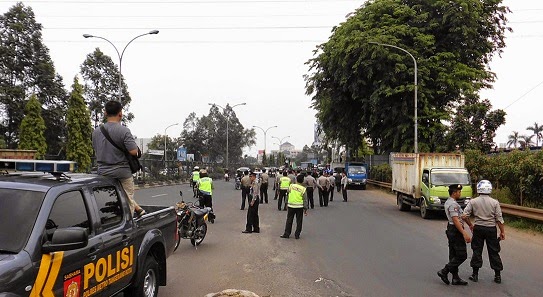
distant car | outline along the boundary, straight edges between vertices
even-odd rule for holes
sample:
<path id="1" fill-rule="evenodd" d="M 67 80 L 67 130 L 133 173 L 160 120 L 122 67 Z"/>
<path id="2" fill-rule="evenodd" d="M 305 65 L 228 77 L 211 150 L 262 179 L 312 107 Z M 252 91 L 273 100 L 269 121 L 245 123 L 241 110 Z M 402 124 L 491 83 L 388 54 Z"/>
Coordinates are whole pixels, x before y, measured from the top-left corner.
<path id="1" fill-rule="evenodd" d="M 250 168 L 248 167 L 238 167 L 240 168 L 236 169 L 236 171 L 240 171 L 240 172 L 244 173 L 244 171 L 250 171 Z"/>

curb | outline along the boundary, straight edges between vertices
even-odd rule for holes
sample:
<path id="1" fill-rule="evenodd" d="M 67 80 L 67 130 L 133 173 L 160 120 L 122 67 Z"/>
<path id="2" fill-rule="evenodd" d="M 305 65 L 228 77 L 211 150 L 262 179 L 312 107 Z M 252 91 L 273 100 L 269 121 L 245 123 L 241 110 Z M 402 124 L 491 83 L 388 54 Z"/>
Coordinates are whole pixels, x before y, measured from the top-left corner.
<path id="1" fill-rule="evenodd" d="M 174 182 L 168 181 L 170 182 L 156 182 L 141 184 L 135 184 L 134 186 L 135 190 L 153 188 L 165 186 L 172 186 L 176 185 L 189 184 L 188 182 L 184 182 L 178 181 Z"/>

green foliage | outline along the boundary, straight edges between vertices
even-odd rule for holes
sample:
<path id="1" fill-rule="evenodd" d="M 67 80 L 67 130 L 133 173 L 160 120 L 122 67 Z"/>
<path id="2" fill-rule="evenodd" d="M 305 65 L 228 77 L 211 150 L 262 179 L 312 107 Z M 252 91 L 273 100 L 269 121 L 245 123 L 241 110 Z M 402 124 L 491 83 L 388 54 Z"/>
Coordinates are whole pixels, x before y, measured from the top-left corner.
<path id="1" fill-rule="evenodd" d="M 473 184 L 482 179 L 491 181 L 495 189 L 508 189 L 513 195 L 502 199 L 508 199 L 518 205 L 543 206 L 543 151 L 536 152 L 515 150 L 509 153 L 503 153 L 495 155 L 484 155 L 479 152 L 470 151 L 466 153 L 466 167 L 471 174 Z"/>
<path id="2" fill-rule="evenodd" d="M 277 166 L 277 164 L 276 159 L 274 154 L 271 154 L 269 157 L 268 162 L 268 166 Z"/>
<path id="3" fill-rule="evenodd" d="M 36 22 L 34 13 L 30 7 L 26 7 L 19 1 L 4 14 L 0 16 L 0 108 L 3 112 L 0 125 L 0 132 L 8 148 L 15 148 L 20 137 L 19 130 L 24 114 L 24 108 L 28 97 L 34 94 L 43 107 L 42 114 L 46 127 L 44 133 L 50 154 L 57 154 L 62 146 L 66 134 L 64 116 L 66 112 L 67 98 L 61 78 L 56 72 L 47 47 L 43 44 L 41 31 L 43 26 Z"/>
<path id="4" fill-rule="evenodd" d="M 103 111 L 105 103 L 111 100 L 115 100 L 119 101 L 119 71 L 117 67 L 110 57 L 101 52 L 97 47 L 94 52 L 87 55 L 86 59 L 80 67 L 81 74 L 84 80 L 84 89 L 86 102 L 89 107 L 95 128 L 105 120 Z M 121 102 L 123 106 L 123 123 L 131 122 L 135 116 L 132 113 L 128 112 L 131 98 L 127 90 L 127 86 L 124 81 L 124 78 L 121 74 L 121 87 L 122 91 Z"/>
<path id="5" fill-rule="evenodd" d="M 465 100 L 465 104 L 461 105 L 457 108 L 455 116 L 452 120 L 450 130 L 447 136 L 447 142 L 448 144 L 447 151 L 451 151 L 455 150 L 457 145 L 463 151 L 470 149 L 475 149 L 483 152 L 487 152 L 491 150 L 494 143 L 493 141 L 497 128 L 505 123 L 505 117 L 506 113 L 502 110 L 491 111 L 492 104 L 486 99 L 480 102 L 469 102 L 469 100 Z"/>
<path id="6" fill-rule="evenodd" d="M 412 151 L 414 142 L 413 116 L 414 112 L 414 63 L 410 56 L 398 49 L 369 43 L 377 42 L 396 46 L 406 50 L 415 57 L 418 65 L 418 128 L 420 150 L 439 151 L 447 131 L 445 122 L 450 121 L 456 107 L 466 104 L 465 98 L 470 98 L 469 103 L 479 103 L 479 90 L 490 87 L 496 76 L 488 70 L 487 65 L 495 53 L 500 53 L 505 44 L 504 39 L 508 8 L 501 5 L 502 0 L 486 1 L 473 0 L 457 1 L 435 0 L 375 0 L 368 1 L 343 23 L 333 29 L 331 38 L 315 50 L 315 57 L 307 62 L 310 74 L 306 76 L 306 93 L 312 96 L 313 106 L 317 111 L 317 117 L 328 140 L 338 140 L 354 151 L 361 146 L 360 132 L 369 139 L 376 153 L 395 151 Z M 499 113 L 490 122 L 499 124 Z M 483 135 L 493 134 L 489 128 Z"/>
<path id="7" fill-rule="evenodd" d="M 166 148 L 167 160 L 175 160 L 177 157 L 177 149 L 180 145 L 180 138 L 170 138 L 168 135 L 165 139 L 164 135 L 156 134 L 158 135 L 153 136 L 151 140 L 147 145 L 148 149 L 156 150 L 160 150 L 164 151 L 165 140 L 166 140 Z"/>
<path id="8" fill-rule="evenodd" d="M 392 169 L 390 165 L 388 164 L 380 164 L 382 165 L 372 166 L 370 169 L 371 179 L 378 181 L 390 183 L 392 182 Z"/>
<path id="9" fill-rule="evenodd" d="M 72 86 L 72 90 L 68 104 L 68 109 L 66 118 L 67 128 L 66 159 L 77 162 L 78 166 L 78 172 L 89 172 L 91 165 L 91 156 L 93 155 L 92 140 L 92 127 L 90 113 L 84 101 L 83 94 L 83 88 L 81 84 L 80 85 L 76 76 Z"/>
<path id="10" fill-rule="evenodd" d="M 255 138 L 256 132 L 252 129 L 245 129 L 229 105 L 221 113 L 218 106 L 212 105 L 208 115 L 198 118 L 195 113 L 191 113 L 184 122 L 180 142 L 186 148 L 188 153 L 194 153 L 197 160 L 197 155 L 208 155 L 210 162 L 217 162 L 221 161 L 226 162 L 226 148 L 228 147 L 229 164 L 240 163 L 242 156 L 242 149 L 255 144 Z M 226 145 L 227 127 L 228 120 L 228 146 Z M 256 164 L 256 160 L 254 162 L 250 164 Z"/>
<path id="11" fill-rule="evenodd" d="M 42 108 L 36 96 L 32 94 L 24 110 L 25 114 L 20 126 L 20 138 L 19 149 L 36 150 L 36 159 L 43 159 L 47 149 L 47 144 L 44 136 L 44 132 L 46 128 L 45 123 L 41 115 Z"/>

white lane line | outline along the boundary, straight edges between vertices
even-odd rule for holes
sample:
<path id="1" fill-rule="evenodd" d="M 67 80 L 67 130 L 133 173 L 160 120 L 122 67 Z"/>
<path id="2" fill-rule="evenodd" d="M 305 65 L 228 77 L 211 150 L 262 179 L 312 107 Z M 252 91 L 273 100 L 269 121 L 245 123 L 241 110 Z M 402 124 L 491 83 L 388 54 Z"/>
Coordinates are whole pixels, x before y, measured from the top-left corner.
<path id="1" fill-rule="evenodd" d="M 163 196 L 169 195 L 167 194 L 160 194 L 151 196 L 153 198 Z"/>

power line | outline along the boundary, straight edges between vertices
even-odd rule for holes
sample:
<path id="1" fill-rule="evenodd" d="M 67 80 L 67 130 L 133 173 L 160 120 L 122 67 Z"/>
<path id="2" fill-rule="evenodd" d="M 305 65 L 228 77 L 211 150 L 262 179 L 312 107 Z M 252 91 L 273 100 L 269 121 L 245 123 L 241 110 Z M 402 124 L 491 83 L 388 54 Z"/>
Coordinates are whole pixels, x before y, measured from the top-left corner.
<path id="1" fill-rule="evenodd" d="M 314 3 L 312 2 L 322 3 L 326 2 L 330 3 L 339 2 L 360 2 L 360 0 L 260 0 L 256 1 L 230 0 L 225 1 L 209 0 L 178 1 L 163 1 L 112 1 L 104 0 L 82 1 L 78 1 L 68 0 L 64 1 L 60 0 L 29 0 L 24 3 L 48 3 L 71 4 L 230 4 L 237 3 L 250 4 L 273 3 Z M 10 3 L 15 1 L 0 0 L 0 3 Z"/>
<path id="2" fill-rule="evenodd" d="M 543 84 L 543 81 L 542 81 L 536 85 L 529 90 L 525 93 L 510 104 L 503 109 L 506 109 L 508 108 L 518 101 L 524 97 L 538 87 Z"/>
<path id="3" fill-rule="evenodd" d="M 139 41 L 138 44 L 144 43 L 153 44 L 247 44 L 254 43 L 256 44 L 263 43 L 323 43 L 327 40 L 221 40 L 184 40 L 174 40 L 162 41 Z M 87 44 L 90 42 L 87 40 L 44 40 L 45 43 L 83 43 Z M 100 41 L 94 41 L 94 43 L 98 43 Z M 118 41 L 121 42 L 126 42 L 124 41 Z"/>
<path id="4" fill-rule="evenodd" d="M 250 18 L 283 17 L 344 17 L 344 15 L 322 14 L 274 14 L 270 15 L 68 15 L 40 15 L 39 18 L 105 18 Z"/>
<path id="5" fill-rule="evenodd" d="M 325 29 L 333 27 L 334 25 L 329 26 L 272 26 L 250 27 L 156 27 L 156 29 L 163 30 L 262 30 L 285 29 Z M 51 30 L 146 30 L 151 29 L 148 27 L 78 27 L 76 28 L 72 27 L 68 28 L 56 27 L 44 27 L 44 29 Z"/>

